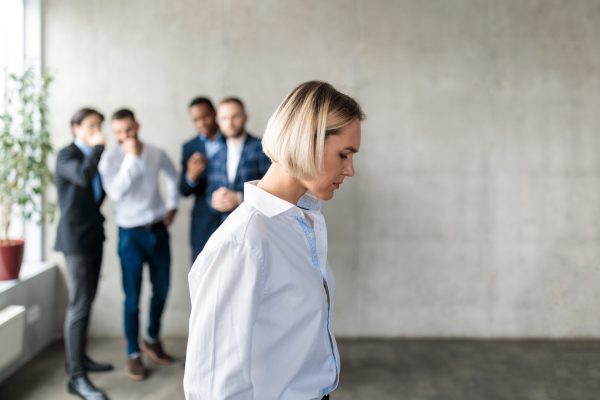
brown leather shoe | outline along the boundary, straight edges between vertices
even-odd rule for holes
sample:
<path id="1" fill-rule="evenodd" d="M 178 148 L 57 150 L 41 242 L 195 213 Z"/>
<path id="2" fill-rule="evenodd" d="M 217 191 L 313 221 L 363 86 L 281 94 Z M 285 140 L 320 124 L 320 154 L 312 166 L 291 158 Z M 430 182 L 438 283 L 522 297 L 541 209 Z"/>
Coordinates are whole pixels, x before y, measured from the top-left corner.
<path id="1" fill-rule="evenodd" d="M 141 360 L 141 356 L 138 356 L 134 358 L 128 358 L 128 376 L 131 380 L 136 381 L 141 381 L 145 379 L 147 375 L 147 371 Z"/>
<path id="2" fill-rule="evenodd" d="M 158 364 L 165 365 L 169 365 L 175 362 L 174 358 L 168 354 L 164 352 L 160 340 L 154 343 L 150 343 L 145 340 L 142 343 L 141 348 L 142 352 L 146 355 L 153 361 Z"/>

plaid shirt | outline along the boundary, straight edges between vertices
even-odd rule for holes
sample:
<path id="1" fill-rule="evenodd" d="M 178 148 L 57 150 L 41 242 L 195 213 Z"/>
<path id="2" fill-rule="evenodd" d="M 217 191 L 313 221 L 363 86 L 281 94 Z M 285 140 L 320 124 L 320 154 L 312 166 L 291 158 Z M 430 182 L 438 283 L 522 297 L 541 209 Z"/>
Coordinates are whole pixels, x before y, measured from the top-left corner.
<path id="1" fill-rule="evenodd" d="M 271 163 L 270 159 L 263 153 L 261 140 L 247 133 L 247 137 L 244 143 L 239 163 L 234 181 L 231 184 L 228 180 L 227 169 L 227 146 L 222 146 L 209 162 L 207 173 L 207 187 L 206 194 L 209 207 L 211 203 L 212 193 L 217 189 L 221 187 L 243 193 L 245 182 L 261 179 L 268 169 Z M 224 221 L 230 213 L 220 213 L 212 208 L 214 212 L 221 214 L 221 220 Z"/>

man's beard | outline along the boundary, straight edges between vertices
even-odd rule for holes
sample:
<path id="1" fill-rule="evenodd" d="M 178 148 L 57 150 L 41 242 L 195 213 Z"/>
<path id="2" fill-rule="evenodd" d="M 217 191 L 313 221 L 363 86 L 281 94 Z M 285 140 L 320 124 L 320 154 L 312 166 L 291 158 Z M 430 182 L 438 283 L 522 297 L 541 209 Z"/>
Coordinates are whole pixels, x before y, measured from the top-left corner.
<path id="1" fill-rule="evenodd" d="M 212 125 L 207 128 L 208 129 L 201 130 L 197 130 L 198 134 L 205 136 L 209 136 L 212 134 L 217 132 L 218 130 L 218 126 L 214 125 Z"/>
<path id="2" fill-rule="evenodd" d="M 235 132 L 234 135 L 228 137 L 233 139 L 238 138 L 243 135 L 244 131 L 245 133 L 245 129 L 243 126 L 242 128 Z"/>

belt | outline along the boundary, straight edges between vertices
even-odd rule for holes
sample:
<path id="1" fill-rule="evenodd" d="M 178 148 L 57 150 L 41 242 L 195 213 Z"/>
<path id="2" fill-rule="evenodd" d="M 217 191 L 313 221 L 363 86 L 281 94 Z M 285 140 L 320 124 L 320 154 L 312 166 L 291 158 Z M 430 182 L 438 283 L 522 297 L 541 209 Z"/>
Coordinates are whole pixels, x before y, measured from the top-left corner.
<path id="1" fill-rule="evenodd" d="M 159 222 L 156 222 L 144 225 L 137 226 L 135 227 L 127 228 L 125 229 L 140 230 L 154 231 L 164 227 L 164 223 L 161 221 L 157 221 Z"/>

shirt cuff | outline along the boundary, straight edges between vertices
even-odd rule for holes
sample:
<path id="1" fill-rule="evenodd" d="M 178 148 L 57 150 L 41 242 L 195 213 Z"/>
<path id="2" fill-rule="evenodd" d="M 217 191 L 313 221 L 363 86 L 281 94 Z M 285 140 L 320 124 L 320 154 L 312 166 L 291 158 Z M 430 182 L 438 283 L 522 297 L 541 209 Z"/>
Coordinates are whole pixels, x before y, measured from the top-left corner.
<path id="1" fill-rule="evenodd" d="M 198 185 L 197 184 L 195 181 L 191 180 L 186 176 L 188 175 L 185 175 L 185 180 L 188 185 L 193 188 L 194 188 Z"/>
<path id="2" fill-rule="evenodd" d="M 165 206 L 167 210 L 168 211 L 173 210 L 177 210 L 178 201 L 176 200 L 170 200 L 166 202 Z"/>

